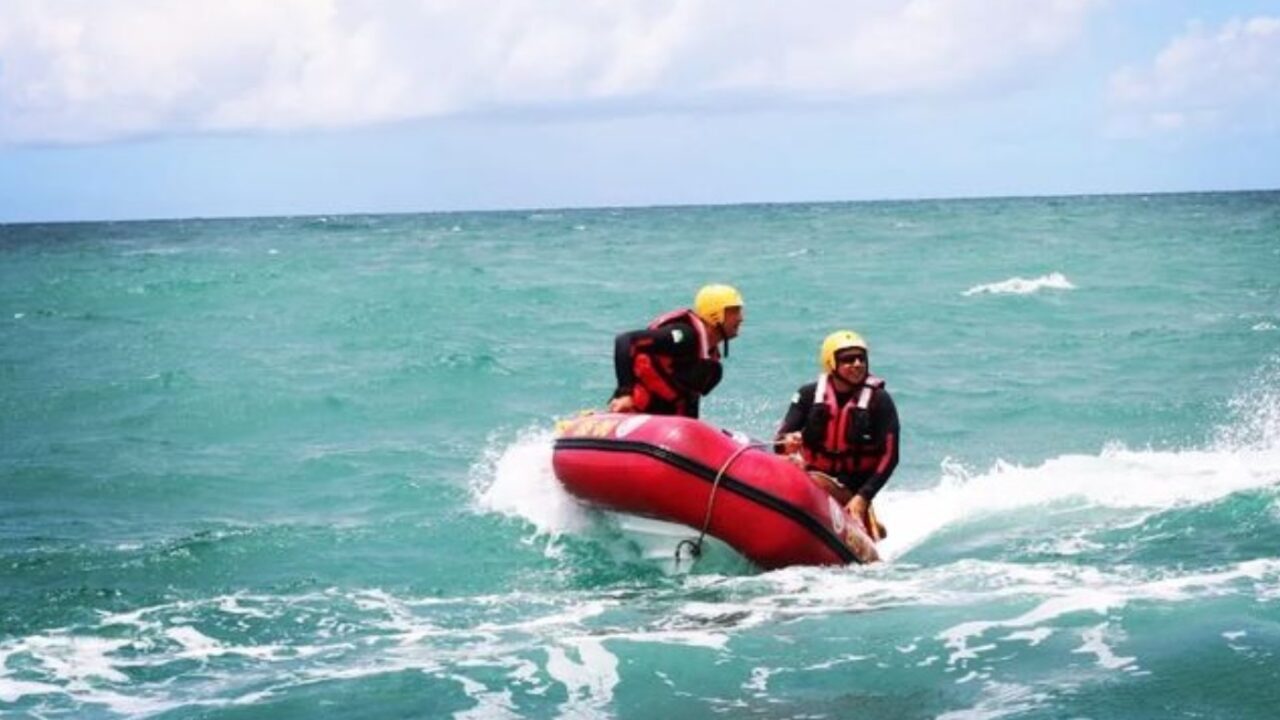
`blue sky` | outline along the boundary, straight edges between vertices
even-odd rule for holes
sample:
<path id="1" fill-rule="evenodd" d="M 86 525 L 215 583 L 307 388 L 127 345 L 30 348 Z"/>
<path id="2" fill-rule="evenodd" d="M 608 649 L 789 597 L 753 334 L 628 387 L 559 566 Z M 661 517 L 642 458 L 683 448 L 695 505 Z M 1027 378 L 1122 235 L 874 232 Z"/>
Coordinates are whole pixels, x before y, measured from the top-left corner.
<path id="1" fill-rule="evenodd" d="M 862 0 L 783 3 L 754 0 L 513 0 L 476 3 L 453 0 L 228 0 L 200 5 L 162 0 L 5 0 L 0 5 L 0 222 L 979 196 L 1280 188 L 1280 1 L 1102 0 Z"/>

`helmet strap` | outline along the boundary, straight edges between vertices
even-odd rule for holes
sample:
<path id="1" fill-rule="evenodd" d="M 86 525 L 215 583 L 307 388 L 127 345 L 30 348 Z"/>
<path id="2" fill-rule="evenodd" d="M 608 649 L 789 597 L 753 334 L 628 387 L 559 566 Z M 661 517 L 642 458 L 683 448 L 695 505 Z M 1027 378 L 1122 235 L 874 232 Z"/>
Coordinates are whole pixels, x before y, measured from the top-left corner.
<path id="1" fill-rule="evenodd" d="M 729 337 L 725 331 L 723 323 L 717 325 L 718 331 L 722 338 L 723 346 L 723 351 L 722 356 L 727 359 L 729 356 Z"/>

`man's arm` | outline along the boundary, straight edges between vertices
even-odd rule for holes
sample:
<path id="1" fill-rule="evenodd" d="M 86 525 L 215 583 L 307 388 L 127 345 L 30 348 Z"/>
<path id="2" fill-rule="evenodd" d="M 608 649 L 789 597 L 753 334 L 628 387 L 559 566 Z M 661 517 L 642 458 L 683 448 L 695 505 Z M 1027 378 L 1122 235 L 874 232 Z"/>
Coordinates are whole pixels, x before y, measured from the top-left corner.
<path id="1" fill-rule="evenodd" d="M 776 447 L 780 453 L 789 455 L 799 451 L 802 444 L 801 431 L 806 423 L 813 400 L 814 389 L 809 386 L 804 386 L 793 395 L 787 411 L 775 435 L 775 439 L 781 443 Z"/>
<path id="2" fill-rule="evenodd" d="M 619 333 L 615 338 L 614 356 L 615 372 L 617 383 L 613 398 L 617 398 L 629 395 L 635 383 L 634 369 L 631 349 L 634 335 L 644 331 Z"/>
<path id="3" fill-rule="evenodd" d="M 899 461 L 900 425 L 896 407 L 888 393 L 884 391 L 873 407 L 872 424 L 873 430 L 883 438 L 884 447 L 871 476 L 862 484 L 857 493 L 868 505 L 892 475 Z"/>

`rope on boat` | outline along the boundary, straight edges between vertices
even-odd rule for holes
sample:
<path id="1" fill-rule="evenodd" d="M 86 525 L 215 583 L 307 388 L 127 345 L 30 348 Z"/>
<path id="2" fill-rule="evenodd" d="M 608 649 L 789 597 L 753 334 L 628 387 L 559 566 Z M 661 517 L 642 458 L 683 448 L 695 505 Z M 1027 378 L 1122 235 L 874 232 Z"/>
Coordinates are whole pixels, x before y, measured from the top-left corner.
<path id="1" fill-rule="evenodd" d="M 715 477 L 709 497 L 703 523 L 697 540 L 683 539 L 677 545 L 675 551 L 675 561 L 678 566 L 683 558 L 682 550 L 688 547 L 688 557 L 694 562 L 701 557 L 703 542 L 708 530 L 719 484 L 733 462 L 747 450 L 753 448 L 772 448 L 778 445 L 777 441 L 771 442 L 750 442 L 741 446 L 722 464 Z"/>

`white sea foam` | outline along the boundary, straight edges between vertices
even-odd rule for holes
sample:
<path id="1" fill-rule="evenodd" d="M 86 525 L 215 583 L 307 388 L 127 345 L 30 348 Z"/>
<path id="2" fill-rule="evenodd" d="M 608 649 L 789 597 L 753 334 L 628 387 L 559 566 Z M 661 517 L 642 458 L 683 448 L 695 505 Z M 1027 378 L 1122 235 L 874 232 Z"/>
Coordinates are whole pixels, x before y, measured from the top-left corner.
<path id="1" fill-rule="evenodd" d="M 484 684 L 460 674 L 452 674 L 447 677 L 460 684 L 465 694 L 477 702 L 475 707 L 453 714 L 454 720 L 518 720 L 521 716 L 514 703 L 510 689 L 504 688 L 497 691 L 491 691 Z"/>
<path id="2" fill-rule="evenodd" d="M 1031 279 L 1016 277 L 998 282 L 974 286 L 963 292 L 964 297 L 981 294 L 1009 294 L 1022 295 L 1035 293 L 1043 289 L 1072 290 L 1077 288 L 1060 272 L 1054 272 Z"/>
<path id="3" fill-rule="evenodd" d="M 98 679 L 114 682 L 127 682 L 129 678 L 113 666 L 110 654 L 129 644 L 128 640 L 109 639 L 91 636 L 72 635 L 67 633 L 55 633 L 30 637 L 19 651 L 24 651 L 40 661 L 51 675 L 65 681 L 86 681 Z"/>
<path id="4" fill-rule="evenodd" d="M 178 657 L 196 659 L 202 659 L 217 655 L 223 654 L 225 650 L 221 643 L 189 626 L 178 626 L 169 628 L 164 632 L 169 638 L 184 648 L 177 655 Z"/>
<path id="5" fill-rule="evenodd" d="M 218 599 L 218 611 L 233 615 L 240 615 L 262 619 L 269 619 L 275 616 L 256 607 L 247 607 L 243 603 L 251 599 L 246 595 L 235 595 L 231 596 L 226 596 Z"/>
<path id="6" fill-rule="evenodd" d="M 0 701 L 11 703 L 15 703 L 20 699 L 26 696 L 61 694 L 64 690 L 59 686 L 45 683 L 15 680 L 7 677 L 0 677 Z"/>
<path id="7" fill-rule="evenodd" d="M 552 431 L 544 428 L 530 428 L 521 433 L 514 443 L 503 445 L 496 438 L 490 441 L 484 459 L 471 469 L 472 484 L 478 495 L 478 503 L 484 509 L 527 520 L 533 524 L 539 532 L 554 535 L 566 532 L 579 532 L 590 527 L 592 522 L 589 512 L 563 489 L 553 472 L 551 461 L 554 438 Z"/>
<path id="8" fill-rule="evenodd" d="M 1071 613 L 1089 612 L 1101 614 L 1124 603 L 1121 596 L 1095 587 L 1090 591 L 1070 593 L 1048 599 L 1028 612 L 1010 619 L 995 621 L 968 621 L 952 627 L 939 635 L 951 652 L 947 664 L 965 666 L 984 652 L 996 649 L 998 645 L 994 643 L 972 645 L 971 640 L 980 638 L 989 630 L 997 628 L 1012 628 L 1016 629 L 1039 628 L 1042 624 Z"/>
<path id="9" fill-rule="evenodd" d="M 759 666 L 752 669 L 750 679 L 741 685 L 742 689 L 750 691 L 752 695 L 761 698 L 769 698 L 769 682 L 772 677 L 781 675 L 798 673 L 803 674 L 835 668 L 859 663 L 872 659 L 871 656 L 863 655 L 845 654 L 834 657 L 829 660 L 798 667 L 778 666 Z"/>
<path id="10" fill-rule="evenodd" d="M 1078 654 L 1091 654 L 1096 656 L 1098 666 L 1106 670 L 1133 669 L 1136 657 L 1123 657 L 1116 655 L 1108 642 L 1109 623 L 1103 623 L 1085 631 L 1082 635 L 1083 644 L 1071 652 Z"/>
<path id="11" fill-rule="evenodd" d="M 601 589 L 587 593 L 518 592 L 450 598 L 404 596 L 374 588 L 355 591 L 332 589 L 297 596 L 233 595 L 151 606 L 122 614 L 102 614 L 99 633 L 87 628 L 60 629 L 0 644 L 0 697 L 10 702 L 27 695 L 59 694 L 79 703 L 102 703 L 123 714 L 146 714 L 194 704 L 211 707 L 252 703 L 309 683 L 378 676 L 410 670 L 457 683 L 475 705 L 456 717 L 510 717 L 513 695 L 543 695 L 558 688 L 565 699 L 558 710 L 561 716 L 592 717 L 608 715 L 622 674 L 625 644 L 638 643 L 697 649 L 716 657 L 733 654 L 733 638 L 797 619 L 818 622 L 868 609 L 964 607 L 966 620 L 885 651 L 913 667 L 941 666 L 959 682 L 989 683 L 1013 644 L 1035 646 L 1050 637 L 1075 638 L 1075 653 L 1092 657 L 1101 672 L 1138 672 L 1139 661 L 1125 653 L 1124 636 L 1107 624 L 1120 609 L 1134 602 L 1180 603 L 1230 595 L 1257 597 L 1280 588 L 1280 559 L 1265 559 L 1191 573 L 1129 566 L 1090 568 L 1066 562 L 1033 564 L 968 560 L 923 569 L 888 565 L 855 569 L 799 568 L 741 577 L 689 576 L 675 589 L 654 588 L 644 601 L 663 608 L 662 616 L 634 623 L 624 620 L 636 599 L 632 588 Z M 288 651 L 212 637 L 176 622 L 182 616 L 214 621 L 221 613 L 233 618 L 297 616 L 314 633 L 332 616 L 359 629 L 358 634 L 324 640 L 319 645 L 291 644 Z M 228 654 L 246 659 L 225 670 L 202 661 L 209 693 L 195 702 L 163 681 L 122 687 L 124 675 L 140 668 L 167 668 L 177 659 L 205 660 Z M 886 658 L 873 652 L 799 665 L 769 665 L 742 681 L 766 690 L 773 676 Z M 5 662 L 17 653 L 44 670 L 41 677 L 5 678 Z M 1022 703 L 999 692 L 980 703 L 978 713 L 998 714 Z M 440 620 L 479 608 L 482 617 L 464 624 Z M 712 591 L 717 599 L 693 599 Z"/>
<path id="12" fill-rule="evenodd" d="M 65 630 L 58 630 L 47 634 L 31 636 L 0 645 L 0 660 L 12 655 L 26 655 L 36 662 L 48 678 L 49 682 L 21 680 L 10 677 L 4 663 L 0 662 L 0 701 L 16 702 L 26 696 L 67 695 L 86 705 L 104 705 L 114 712 L 126 716 L 138 716 L 158 713 L 173 708 L 177 703 L 144 695 L 120 693 L 111 687 L 129 682 L 129 677 L 116 667 L 118 662 L 111 654 L 132 643 L 128 640 L 73 634 Z"/>
<path id="13" fill-rule="evenodd" d="M 938 720 L 992 720 L 1012 715 L 1023 714 L 1042 706 L 1051 699 L 1050 695 L 1022 685 L 989 681 L 984 683 L 981 699 L 975 706 L 962 710 L 946 712 L 938 716 Z M 970 678 L 978 679 L 976 672 Z"/>
<path id="14" fill-rule="evenodd" d="M 561 717 L 604 717 L 608 705 L 612 700 L 614 689 L 620 680 L 617 657 L 604 648 L 600 639 L 577 638 L 548 648 L 547 672 L 565 687 L 569 697 L 560 707 Z M 576 651 L 580 661 L 576 663 L 568 653 L 570 649 Z"/>
<path id="15" fill-rule="evenodd" d="M 228 646 L 219 641 L 204 634 L 192 627 L 182 625 L 167 628 L 163 633 L 182 648 L 173 655 L 178 658 L 198 660 L 204 661 L 215 656 L 234 655 L 269 660 L 288 655 L 291 651 L 276 645 Z"/>
<path id="16" fill-rule="evenodd" d="M 1047 628 L 1037 628 L 1032 630 L 1017 631 L 1010 634 L 1001 639 L 1008 641 L 1019 640 L 1027 642 L 1029 646 L 1033 647 L 1038 645 L 1053 634 L 1054 630 Z"/>

